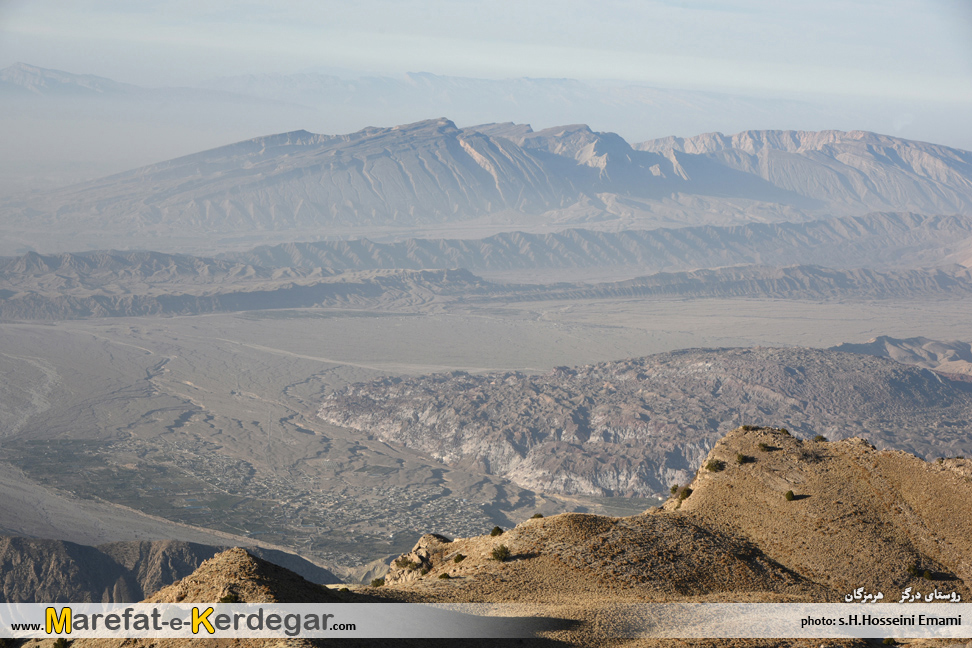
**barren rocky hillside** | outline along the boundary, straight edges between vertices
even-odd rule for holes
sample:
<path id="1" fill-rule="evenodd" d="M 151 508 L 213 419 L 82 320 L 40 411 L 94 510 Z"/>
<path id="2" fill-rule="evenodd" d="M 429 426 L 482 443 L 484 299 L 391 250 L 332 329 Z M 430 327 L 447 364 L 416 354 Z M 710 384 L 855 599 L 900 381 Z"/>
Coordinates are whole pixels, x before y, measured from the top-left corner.
<path id="1" fill-rule="evenodd" d="M 521 486 L 543 492 L 630 495 L 642 496 L 663 492 L 673 483 L 685 483 L 720 436 L 738 424 L 784 425 L 803 438 L 823 434 L 836 438 L 865 434 L 882 447 L 903 449 L 932 457 L 972 452 L 972 441 L 966 423 L 972 410 L 972 395 L 960 384 L 944 380 L 929 371 L 865 355 L 810 349 L 753 348 L 689 350 L 573 368 L 561 367 L 541 376 L 516 373 L 473 375 L 460 372 L 405 379 L 395 378 L 351 385 L 325 398 L 318 415 L 324 420 L 427 453 L 451 465 L 505 476 Z"/>
<path id="2" fill-rule="evenodd" d="M 803 441 L 778 428 L 738 428 L 717 442 L 696 478 L 663 506 L 633 517 L 614 518 L 569 514 L 525 521 L 499 535 L 453 539 L 426 535 L 407 553 L 394 560 L 381 595 L 415 600 L 510 601 L 557 606 L 567 618 L 585 619 L 592 611 L 622 601 L 841 601 L 860 586 L 895 603 L 907 587 L 926 593 L 936 589 L 968 599 L 971 574 L 967 558 L 972 527 L 972 462 L 955 458 L 932 464 L 898 451 L 878 451 L 858 437 L 837 442 Z M 568 639 L 580 643 L 591 642 L 602 629 L 592 622 Z M 741 645 L 802 645 L 782 640 L 737 643 Z M 915 645 L 941 645 L 928 640 Z M 631 645 L 655 645 L 648 640 Z"/>
<path id="3" fill-rule="evenodd" d="M 424 535 L 410 551 L 396 558 L 383 582 L 333 593 L 236 549 L 214 556 L 190 575 L 158 592 L 150 602 L 210 602 L 229 595 L 245 602 L 337 602 L 344 601 L 517 603 L 557 621 L 525 645 L 563 646 L 574 645 L 664 646 L 672 641 L 621 639 L 617 630 L 626 623 L 619 606 L 649 602 L 838 602 L 859 587 L 895 603 L 907 588 L 924 592 L 934 588 L 969 599 L 971 577 L 967 557 L 972 529 L 972 461 L 955 459 L 929 463 L 899 451 L 879 451 L 859 437 L 833 442 L 799 440 L 783 429 L 746 427 L 734 429 L 716 443 L 695 479 L 661 506 L 632 517 L 614 518 L 571 513 L 525 520 L 512 528 L 469 539 Z M 723 640 L 717 646 L 817 646 L 820 640 Z M 120 641 L 78 640 L 77 646 L 117 646 Z M 829 641 L 827 645 L 866 646 L 866 641 Z M 678 645 L 709 646 L 713 641 L 687 640 Z M 275 645 L 264 640 L 243 640 L 240 645 Z M 403 645 L 443 645 L 433 642 L 399 642 Z M 178 645 L 165 639 L 155 646 Z M 942 645 L 930 640 L 913 645 Z M 145 639 L 125 645 L 149 645 Z"/>
<path id="4" fill-rule="evenodd" d="M 972 533 L 972 460 L 956 458 L 927 462 L 901 451 L 878 451 L 864 439 L 854 438 L 836 442 L 801 440 L 777 429 L 748 430 L 736 429 L 714 446 L 691 486 L 692 495 L 682 501 L 670 500 L 665 509 L 681 512 L 709 528 L 722 530 L 755 543 L 771 558 L 806 577 L 842 593 L 864 586 L 869 592 L 902 592 L 907 586 L 926 593 L 935 585 L 957 591 L 968 601 L 972 570 L 968 558 Z M 791 501 L 784 496 L 789 490 L 795 495 Z M 921 576 L 927 569 L 934 578 Z"/>

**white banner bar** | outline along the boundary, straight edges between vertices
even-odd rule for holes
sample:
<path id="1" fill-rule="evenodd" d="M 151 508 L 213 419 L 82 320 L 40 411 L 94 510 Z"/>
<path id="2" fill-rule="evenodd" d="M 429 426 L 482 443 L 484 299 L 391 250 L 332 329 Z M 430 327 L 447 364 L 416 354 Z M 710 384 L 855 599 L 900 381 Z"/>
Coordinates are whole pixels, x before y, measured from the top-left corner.
<path id="1" fill-rule="evenodd" d="M 820 604 L 697 604 L 693 603 L 600 605 L 593 601 L 572 613 L 568 607 L 507 604 L 418 604 L 392 603 L 255 604 L 0 604 L 0 637 L 134 638 L 199 637 L 238 638 L 296 637 L 313 638 L 342 637 L 375 638 L 529 638 L 545 631 L 562 630 L 583 633 L 585 623 L 592 623 L 600 636 L 663 638 L 972 638 L 972 605 L 960 603 Z"/>

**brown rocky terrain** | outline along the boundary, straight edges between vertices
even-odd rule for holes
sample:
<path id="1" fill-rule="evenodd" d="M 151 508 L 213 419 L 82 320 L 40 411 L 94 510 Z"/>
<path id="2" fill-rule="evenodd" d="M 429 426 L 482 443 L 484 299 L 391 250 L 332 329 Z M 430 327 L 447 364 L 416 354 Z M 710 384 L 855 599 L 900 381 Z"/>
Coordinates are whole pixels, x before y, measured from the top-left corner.
<path id="1" fill-rule="evenodd" d="M 326 397 L 317 414 L 326 421 L 425 452 L 449 464 L 504 476 L 524 487 L 547 492 L 645 496 L 665 492 L 672 483 L 686 483 L 718 439 L 736 424 L 784 425 L 805 439 L 821 433 L 836 439 L 868 433 L 882 447 L 903 449 L 930 457 L 969 453 L 972 447 L 966 425 L 972 406 L 972 395 L 961 384 L 943 380 L 929 371 L 866 355 L 811 349 L 754 348 L 750 349 L 695 349 L 573 368 L 561 367 L 543 375 L 511 373 L 473 375 L 461 372 L 412 378 L 392 378 L 350 385 Z"/>
<path id="2" fill-rule="evenodd" d="M 691 483 L 661 507 L 627 519 L 570 514 L 528 520 L 499 535 L 452 540 L 428 535 L 394 562 L 381 595 L 415 600 L 510 601 L 558 606 L 561 613 L 582 619 L 591 609 L 622 601 L 840 601 L 857 587 L 885 594 L 885 601 L 896 602 L 907 586 L 925 592 L 935 588 L 969 597 L 972 572 L 967 559 L 972 535 L 972 462 L 960 458 L 928 463 L 900 451 L 879 451 L 859 437 L 836 442 L 801 440 L 778 428 L 736 428 L 719 441 L 706 458 L 715 470 L 703 468 Z M 502 546 L 510 551 L 507 558 L 499 560 L 493 550 Z M 797 495 L 790 501 L 784 496 L 789 489 Z M 597 627 L 585 628 L 596 637 Z M 784 641 L 764 645 L 791 645 Z"/>
<path id="3" fill-rule="evenodd" d="M 969 555 L 972 533 L 972 460 L 956 458 L 927 462 L 901 451 L 878 451 L 864 439 L 852 438 L 837 442 L 802 440 L 776 429 L 736 430 L 723 437 L 713 448 L 692 484 L 692 495 L 680 503 L 670 500 L 664 508 L 684 514 L 710 528 L 722 530 L 757 544 L 771 558 L 814 581 L 844 593 L 863 586 L 869 591 L 899 592 L 910 586 L 923 592 L 931 588 L 928 580 L 908 572 L 912 568 L 933 573 L 935 585 L 959 592 L 968 601 L 972 572 Z M 722 470 L 706 470 L 708 462 L 721 462 Z M 796 495 L 792 502 L 783 497 L 788 490 Z"/>
<path id="4" fill-rule="evenodd" d="M 93 547 L 64 541 L 0 536 L 0 602 L 136 602 L 189 575 L 205 561 L 217 554 L 223 548 L 193 543 L 174 541 L 143 541 L 115 542 Z M 248 552 L 286 566 L 319 583 L 340 582 L 333 574 L 297 556 L 274 550 L 251 547 Z"/>
<path id="5" fill-rule="evenodd" d="M 885 594 L 885 602 L 895 602 L 906 587 L 956 592 L 968 601 L 972 576 L 967 559 L 972 527 L 972 462 L 960 458 L 928 463 L 900 451 L 879 451 L 859 437 L 833 442 L 799 440 L 783 429 L 743 427 L 732 431 L 716 443 L 706 459 L 710 466 L 664 505 L 632 517 L 614 518 L 572 513 L 530 519 L 500 533 L 470 538 L 422 537 L 412 550 L 396 558 L 381 587 L 354 586 L 351 592 L 332 593 L 236 549 L 220 554 L 148 600 L 156 602 L 209 602 L 231 594 L 243 601 L 511 602 L 569 623 L 546 629 L 527 645 L 708 646 L 820 646 L 820 640 L 624 640 L 617 636 L 619 606 L 649 602 L 837 602 L 858 587 Z M 901 640 L 911 646 L 954 646 L 962 643 Z M 117 646 L 119 641 L 77 640 L 76 646 Z M 874 642 L 827 640 L 828 646 L 867 646 Z M 262 640 L 241 640 L 238 645 L 276 645 Z M 444 645 L 436 642 L 402 642 L 384 645 Z M 148 646 L 148 640 L 137 640 L 123 645 Z M 157 646 L 179 645 L 162 640 Z"/>

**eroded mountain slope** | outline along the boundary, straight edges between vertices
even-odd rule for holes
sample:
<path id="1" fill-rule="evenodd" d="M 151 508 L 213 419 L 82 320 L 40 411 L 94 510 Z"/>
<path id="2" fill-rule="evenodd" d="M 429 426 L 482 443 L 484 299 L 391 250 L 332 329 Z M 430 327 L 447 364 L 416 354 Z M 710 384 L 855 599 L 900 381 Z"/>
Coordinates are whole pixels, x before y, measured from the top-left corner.
<path id="1" fill-rule="evenodd" d="M 784 425 L 805 438 L 820 433 L 839 438 L 865 434 L 881 445 L 933 456 L 972 451 L 967 421 L 972 413 L 972 395 L 958 384 L 945 381 L 929 371 L 863 355 L 811 349 L 695 349 L 573 368 L 562 367 L 544 375 L 451 373 L 412 378 L 392 378 L 351 385 L 326 397 L 318 414 L 323 420 L 427 453 L 451 465 L 504 476 L 522 486 L 542 492 L 629 495 L 643 496 L 663 492 L 673 483 L 685 483 L 720 436 L 740 422 Z"/>

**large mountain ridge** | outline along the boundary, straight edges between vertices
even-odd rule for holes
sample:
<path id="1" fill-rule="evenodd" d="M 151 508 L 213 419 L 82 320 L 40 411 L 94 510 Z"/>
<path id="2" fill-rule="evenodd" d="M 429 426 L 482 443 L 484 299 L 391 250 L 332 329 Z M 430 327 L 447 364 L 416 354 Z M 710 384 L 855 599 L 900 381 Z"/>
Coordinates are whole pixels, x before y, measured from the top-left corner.
<path id="1" fill-rule="evenodd" d="M 963 214 L 972 208 L 972 152 L 869 133 L 750 132 L 727 138 L 721 135 L 703 136 L 698 144 L 658 141 L 631 146 L 616 134 L 597 132 L 582 124 L 534 131 L 527 126 L 503 123 L 460 129 L 446 117 L 388 128 L 368 128 L 348 135 L 330 136 L 298 131 L 251 139 L 75 186 L 4 203 L 0 213 L 15 239 L 26 240 L 39 226 L 81 232 L 96 225 L 107 240 L 156 238 L 174 247 L 176 238 L 193 235 L 205 242 L 253 239 L 259 232 L 291 233 L 290 239 L 379 232 L 398 237 L 436 226 L 500 230 L 586 226 L 601 230 L 810 220 L 824 216 L 861 215 L 877 210 Z"/>

